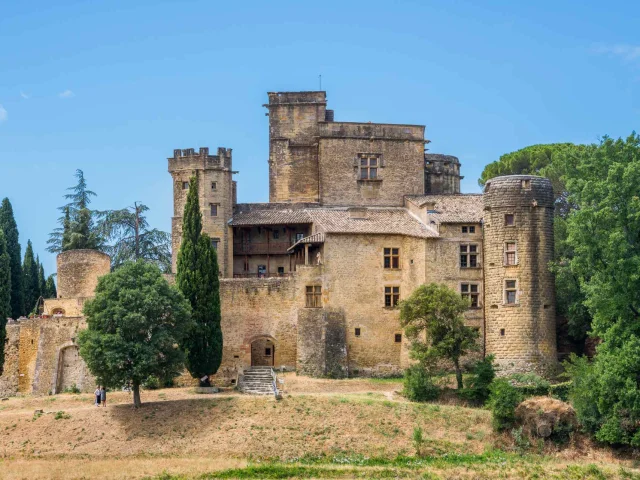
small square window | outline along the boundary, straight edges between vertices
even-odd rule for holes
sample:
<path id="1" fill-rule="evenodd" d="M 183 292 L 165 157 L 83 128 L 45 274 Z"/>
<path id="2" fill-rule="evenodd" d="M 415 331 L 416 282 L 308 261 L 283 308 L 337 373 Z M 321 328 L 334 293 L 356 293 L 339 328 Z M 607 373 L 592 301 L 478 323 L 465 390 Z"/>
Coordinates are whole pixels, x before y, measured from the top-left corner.
<path id="1" fill-rule="evenodd" d="M 461 229 L 462 229 L 462 233 L 464 234 L 468 233 L 468 227 L 466 226 L 462 226 Z"/>
<path id="2" fill-rule="evenodd" d="M 217 191 L 217 182 L 211 182 L 211 190 L 213 191 Z"/>
<path id="3" fill-rule="evenodd" d="M 218 238 L 211 238 L 211 243 L 215 250 L 218 250 L 219 242 L 220 244 L 220 239 Z"/>
<path id="4" fill-rule="evenodd" d="M 500 336 L 505 336 L 505 330 L 506 329 L 502 328 L 500 330 Z"/>
<path id="5" fill-rule="evenodd" d="M 531 188 L 531 183 L 530 179 L 523 179 L 522 182 L 522 188 L 526 190 L 530 190 Z"/>
<path id="6" fill-rule="evenodd" d="M 182 184 L 182 190 L 187 190 L 189 187 L 189 182 L 187 181 L 183 181 Z"/>
<path id="7" fill-rule="evenodd" d="M 471 234 L 475 233 L 475 226 L 469 226 L 468 229 L 469 229 L 469 233 Z"/>
<path id="8" fill-rule="evenodd" d="M 273 233 L 273 239 L 279 239 L 279 234 L 280 234 L 279 230 L 274 230 Z"/>
<path id="9" fill-rule="evenodd" d="M 210 214 L 212 217 L 216 217 L 218 214 L 218 205 L 216 204 L 210 204 Z"/>
<path id="10" fill-rule="evenodd" d="M 515 218 L 514 214 L 505 214 L 505 226 L 514 226 L 515 224 Z"/>
<path id="11" fill-rule="evenodd" d="M 285 273 L 284 271 L 284 267 L 278 267 L 278 269 L 277 270 L 279 275 L 281 275 Z"/>
<path id="12" fill-rule="evenodd" d="M 402 341 L 402 334 L 396 334 L 395 333 L 394 338 L 395 343 L 401 343 Z"/>
<path id="13" fill-rule="evenodd" d="M 385 307 L 389 308 L 393 308 L 398 306 L 399 300 L 399 291 L 400 287 L 390 286 L 385 288 Z"/>
<path id="14" fill-rule="evenodd" d="M 266 349 L 265 347 L 265 356 L 271 356 L 271 348 L 267 347 Z"/>
<path id="15" fill-rule="evenodd" d="M 361 329 L 356 327 L 354 332 L 356 337 L 360 337 L 361 335 Z"/>
<path id="16" fill-rule="evenodd" d="M 505 304 L 511 305 L 515 305 L 517 302 L 517 280 L 505 280 L 505 287 L 504 300 Z"/>
<path id="17" fill-rule="evenodd" d="M 304 237 L 304 233 L 296 233 L 295 237 L 296 241 L 296 242 L 303 239 Z"/>

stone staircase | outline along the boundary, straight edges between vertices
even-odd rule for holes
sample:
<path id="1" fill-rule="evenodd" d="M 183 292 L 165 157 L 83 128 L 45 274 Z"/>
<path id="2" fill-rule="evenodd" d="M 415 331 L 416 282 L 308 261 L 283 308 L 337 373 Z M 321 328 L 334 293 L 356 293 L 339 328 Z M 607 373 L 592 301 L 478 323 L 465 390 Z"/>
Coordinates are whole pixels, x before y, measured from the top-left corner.
<path id="1" fill-rule="evenodd" d="M 272 384 L 273 380 L 271 372 L 271 367 L 261 367 L 253 366 L 245 371 L 238 384 L 238 390 L 246 394 L 261 395 L 273 395 L 273 388 Z"/>

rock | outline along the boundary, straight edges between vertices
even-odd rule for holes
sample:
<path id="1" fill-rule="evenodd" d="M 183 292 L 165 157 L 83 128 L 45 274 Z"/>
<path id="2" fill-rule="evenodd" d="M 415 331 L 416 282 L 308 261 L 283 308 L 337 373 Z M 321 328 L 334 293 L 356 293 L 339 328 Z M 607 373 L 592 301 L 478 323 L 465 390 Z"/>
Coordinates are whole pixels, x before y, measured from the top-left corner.
<path id="1" fill-rule="evenodd" d="M 522 426 L 524 431 L 531 437 L 548 438 L 557 432 L 559 436 L 565 435 L 576 428 L 578 424 L 576 414 L 572 406 L 567 403 L 561 401 L 550 397 L 533 397 L 524 401 L 517 407 L 515 412 L 516 418 L 516 425 Z"/>

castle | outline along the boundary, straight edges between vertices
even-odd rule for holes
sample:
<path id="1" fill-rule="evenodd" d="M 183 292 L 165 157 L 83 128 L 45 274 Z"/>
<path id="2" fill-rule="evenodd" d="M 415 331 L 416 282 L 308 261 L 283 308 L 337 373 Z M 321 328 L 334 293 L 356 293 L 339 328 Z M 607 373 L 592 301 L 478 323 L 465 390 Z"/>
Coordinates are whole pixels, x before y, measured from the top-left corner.
<path id="1" fill-rule="evenodd" d="M 175 150 L 167 165 L 173 182 L 174 209 L 172 221 L 173 270 L 181 241 L 182 215 L 191 179 L 197 178 L 204 231 L 218 250 L 224 345 L 219 381 L 233 384 L 239 373 L 251 366 L 272 366 L 314 376 L 394 375 L 409 366 L 408 345 L 399 323 L 398 302 L 424 283 L 437 282 L 446 284 L 471 301 L 465 322 L 479 331 L 483 354 L 493 354 L 503 372 L 532 371 L 543 373 L 554 367 L 557 357 L 555 321 L 554 279 L 547 266 L 553 257 L 553 190 L 547 178 L 520 175 L 494 178 L 487 182 L 483 194 L 460 194 L 460 163 L 455 156 L 425 153 L 425 126 L 335 121 L 323 91 L 269 93 L 266 106 L 269 119 L 269 203 L 238 204 L 231 149 L 221 148 L 212 156 L 208 148 Z M 33 392 L 59 391 L 70 381 L 84 385 L 88 379 L 74 343 L 74 332 L 83 327 L 80 303 L 92 293 L 97 277 L 109 270 L 98 252 L 79 251 L 62 254 L 58 260 L 59 273 L 60 297 L 45 301 L 45 311 L 55 316 L 8 326 L 8 364 L 0 381 L 0 391 Z M 57 327 L 55 341 L 46 332 L 54 323 L 74 325 Z"/>

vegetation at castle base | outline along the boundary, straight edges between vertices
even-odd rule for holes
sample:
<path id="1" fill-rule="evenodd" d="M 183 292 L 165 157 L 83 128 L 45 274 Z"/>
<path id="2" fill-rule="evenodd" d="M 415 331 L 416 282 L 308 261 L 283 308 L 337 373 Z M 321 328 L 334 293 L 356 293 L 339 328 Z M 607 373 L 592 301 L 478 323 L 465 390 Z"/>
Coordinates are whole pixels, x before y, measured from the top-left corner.
<path id="1" fill-rule="evenodd" d="M 478 333 L 473 329 L 464 325 L 463 313 L 469 308 L 469 301 L 461 297 L 459 293 L 443 284 L 430 283 L 419 287 L 405 300 L 400 303 L 400 323 L 411 342 L 410 353 L 411 358 L 418 360 L 419 364 L 427 371 L 433 371 L 434 367 L 442 360 L 448 360 L 452 362 L 455 368 L 458 389 L 464 388 L 460 359 L 468 353 L 480 349 L 477 341 Z"/>
<path id="2" fill-rule="evenodd" d="M 11 317 L 16 319 L 24 314 L 23 287 L 21 247 L 19 241 L 19 235 L 13 212 L 13 208 L 8 198 L 4 198 L 0 207 L 0 228 L 4 233 L 7 244 L 7 248 L 10 260 L 11 274 Z"/>
<path id="3" fill-rule="evenodd" d="M 100 278 L 94 299 L 87 302 L 84 309 L 88 328 L 80 332 L 78 340 L 81 355 L 90 370 L 100 384 L 119 389 L 128 384 L 132 389 L 135 408 L 140 407 L 140 387 L 149 377 L 170 378 L 178 375 L 184 363 L 184 354 L 179 347 L 191 325 L 189 304 L 178 290 L 167 283 L 157 266 L 140 261 L 126 264 L 114 272 Z"/>
<path id="4" fill-rule="evenodd" d="M 9 253 L 8 253 L 6 240 L 3 232 L 0 228 L 0 345 L 4 345 L 6 336 L 6 327 L 7 319 L 11 314 L 11 269 Z M 2 374 L 4 362 L 4 348 L 0 348 L 0 375 Z"/>
<path id="5" fill-rule="evenodd" d="M 163 273 L 171 273 L 171 253 L 170 248 L 171 238 L 168 233 L 155 229 L 151 229 L 144 213 L 150 210 L 147 206 L 136 201 L 133 206 L 118 210 L 102 212 L 100 216 L 99 227 L 106 240 L 106 244 L 103 251 L 111 257 L 112 268 L 117 269 L 128 261 L 144 260 L 158 266 Z"/>
<path id="6" fill-rule="evenodd" d="M 24 304 L 27 315 L 35 312 L 40 294 L 39 271 L 39 266 L 35 259 L 31 241 L 29 239 L 25 253 L 22 269 L 23 273 L 23 280 Z"/>
<path id="7" fill-rule="evenodd" d="M 219 271 L 216 250 L 208 236 L 202 234 L 202 216 L 200 210 L 198 194 L 198 177 L 191 177 L 183 219 L 182 243 L 178 254 L 176 283 L 178 287 L 191 304 L 193 311 L 192 317 L 194 322 L 183 345 L 187 356 L 186 366 L 192 376 L 200 380 L 201 386 L 210 386 L 209 377 L 217 372 L 221 362 L 223 341 L 221 325 L 221 312 L 219 286 Z"/>

